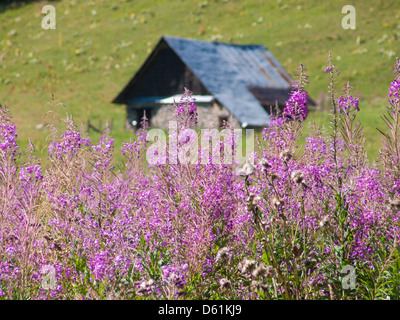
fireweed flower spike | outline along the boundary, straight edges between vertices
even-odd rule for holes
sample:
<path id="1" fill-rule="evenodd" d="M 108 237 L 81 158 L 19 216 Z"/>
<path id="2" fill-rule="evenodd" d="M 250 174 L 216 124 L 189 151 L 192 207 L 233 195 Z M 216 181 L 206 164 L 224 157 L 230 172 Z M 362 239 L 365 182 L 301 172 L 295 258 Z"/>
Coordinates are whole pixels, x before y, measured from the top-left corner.
<path id="1" fill-rule="evenodd" d="M 286 106 L 283 112 L 283 116 L 285 116 L 289 119 L 298 120 L 304 121 L 307 117 L 308 112 L 307 108 L 308 104 L 307 97 L 307 92 L 305 91 L 293 91 L 289 99 L 286 103 Z"/>
<path id="2" fill-rule="evenodd" d="M 389 103 L 395 105 L 399 105 L 400 99 L 399 95 L 400 93 L 400 62 L 399 58 L 396 58 L 396 62 L 394 68 L 394 80 L 390 85 L 388 93 L 388 99 Z"/>
<path id="3" fill-rule="evenodd" d="M 388 99 L 389 103 L 394 104 L 399 104 L 400 100 L 399 93 L 400 95 L 400 79 L 396 79 L 392 82 L 391 82 L 388 94 Z"/>
<path id="4" fill-rule="evenodd" d="M 347 83 L 343 91 L 343 95 L 338 99 L 338 109 L 339 113 L 345 113 L 348 117 L 351 112 L 356 111 L 360 111 L 359 106 L 359 102 L 358 98 L 354 97 L 352 94 L 352 88 L 349 83 Z"/>
<path id="5" fill-rule="evenodd" d="M 301 66 L 297 70 L 301 73 L 296 76 L 297 80 L 293 86 L 293 89 L 283 111 L 283 117 L 289 120 L 294 120 L 303 121 L 307 118 L 308 110 L 308 106 L 307 93 L 309 93 L 305 90 L 305 86 L 308 82 L 306 72 L 307 74 L 307 70 L 304 65 L 299 65 Z"/>
<path id="6" fill-rule="evenodd" d="M 14 158 L 19 153 L 18 148 L 16 141 L 17 137 L 16 126 L 12 122 L 9 113 L 8 109 L 0 104 L 0 151 L 7 155 L 7 153 Z"/>

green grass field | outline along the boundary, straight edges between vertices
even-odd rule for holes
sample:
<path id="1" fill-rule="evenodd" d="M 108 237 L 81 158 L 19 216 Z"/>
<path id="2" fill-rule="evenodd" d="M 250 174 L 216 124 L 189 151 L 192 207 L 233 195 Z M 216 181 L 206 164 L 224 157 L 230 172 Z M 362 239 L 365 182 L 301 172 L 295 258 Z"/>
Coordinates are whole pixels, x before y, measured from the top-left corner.
<path id="1" fill-rule="evenodd" d="M 344 30 L 340 24 L 344 16 L 340 9 L 350 1 L 332 1 L 328 4 L 321 1 L 256 1 L 218 0 L 200 1 L 126 0 L 104 1 L 71 0 L 51 3 L 56 9 L 56 30 L 42 30 L 41 25 L 41 7 L 49 2 L 40 1 L 21 6 L 0 6 L 0 103 L 10 108 L 18 129 L 20 146 L 24 149 L 30 137 L 38 150 L 39 158 L 46 159 L 46 150 L 41 151 L 46 145 L 47 129 L 38 129 L 38 125 L 55 121 L 52 114 L 46 114 L 50 109 L 62 116 L 67 110 L 79 125 L 90 119 L 93 124 L 104 126 L 107 120 L 113 120 L 112 134 L 118 151 L 122 141 L 129 140 L 130 134 L 124 130 L 125 108 L 110 102 L 132 77 L 159 40 L 164 35 L 247 44 L 264 44 L 292 76 L 301 62 L 309 69 L 309 93 L 317 101 L 322 91 L 326 96 L 328 77 L 323 71 L 330 50 L 334 62 L 341 73 L 339 89 L 349 80 L 360 97 L 360 118 L 367 134 L 367 148 L 370 160 L 375 159 L 380 145 L 380 139 L 375 127 L 384 128 L 379 115 L 385 111 L 387 90 L 393 76 L 392 67 L 399 52 L 400 22 L 400 4 L 397 0 L 359 1 L 350 2 L 356 9 L 356 30 Z M 315 111 L 310 114 L 307 122 L 314 120 L 320 124 L 328 124 L 327 111 Z M 96 141 L 99 134 L 92 131 L 89 136 Z"/>

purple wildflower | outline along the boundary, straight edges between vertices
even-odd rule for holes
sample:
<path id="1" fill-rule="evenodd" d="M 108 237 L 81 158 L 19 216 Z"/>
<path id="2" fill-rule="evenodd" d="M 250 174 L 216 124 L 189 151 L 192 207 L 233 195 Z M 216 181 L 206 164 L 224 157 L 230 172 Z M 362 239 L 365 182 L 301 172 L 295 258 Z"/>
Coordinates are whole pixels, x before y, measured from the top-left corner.
<path id="1" fill-rule="evenodd" d="M 400 87 L 400 79 L 397 79 L 392 82 L 391 82 L 388 94 L 388 99 L 389 103 L 394 104 L 399 104 L 400 98 L 399 99 Z"/>
<path id="2" fill-rule="evenodd" d="M 289 117 L 291 119 L 303 121 L 307 118 L 308 111 L 307 109 L 308 105 L 307 96 L 307 91 L 292 91 L 291 95 L 289 99 L 286 103 L 286 106 L 283 111 L 283 116 Z"/>
<path id="3" fill-rule="evenodd" d="M 358 98 L 349 95 L 347 96 L 343 96 L 338 99 L 338 109 L 339 113 L 344 113 L 348 116 L 351 111 L 359 111 L 359 102 Z"/>

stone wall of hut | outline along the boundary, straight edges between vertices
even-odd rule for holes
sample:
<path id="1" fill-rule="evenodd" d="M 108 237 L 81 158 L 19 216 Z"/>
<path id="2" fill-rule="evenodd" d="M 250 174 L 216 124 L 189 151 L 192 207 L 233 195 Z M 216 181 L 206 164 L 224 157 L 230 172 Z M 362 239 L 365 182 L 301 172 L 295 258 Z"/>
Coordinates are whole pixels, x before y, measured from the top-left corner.
<path id="1" fill-rule="evenodd" d="M 174 116 L 175 114 L 172 105 L 160 104 L 151 102 L 153 103 L 138 103 L 127 106 L 127 129 L 132 129 L 132 121 L 140 121 L 138 120 L 143 113 L 143 109 L 147 110 L 146 113 L 147 117 L 150 117 L 150 126 L 154 128 L 167 129 L 170 120 L 175 120 Z M 228 122 L 234 128 L 241 128 L 240 122 L 234 117 L 230 111 L 216 102 L 215 101 L 208 103 L 196 103 L 198 115 L 198 122 L 196 128 L 201 129 L 207 129 L 220 128 L 224 120 Z"/>

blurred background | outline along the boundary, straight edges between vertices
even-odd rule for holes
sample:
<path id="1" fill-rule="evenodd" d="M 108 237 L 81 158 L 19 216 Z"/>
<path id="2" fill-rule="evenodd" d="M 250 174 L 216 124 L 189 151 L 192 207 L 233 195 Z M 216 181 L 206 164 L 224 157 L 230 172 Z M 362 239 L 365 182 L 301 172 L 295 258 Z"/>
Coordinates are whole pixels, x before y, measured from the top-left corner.
<path id="1" fill-rule="evenodd" d="M 309 124 L 313 121 L 328 128 L 328 115 L 330 106 L 326 99 L 327 95 L 328 75 L 323 71 L 326 66 L 329 52 L 340 74 L 337 88 L 339 92 L 349 80 L 361 102 L 359 115 L 367 137 L 366 145 L 370 162 L 377 158 L 380 141 L 376 128 L 386 129 L 380 115 L 386 111 L 388 86 L 393 79 L 393 67 L 396 57 L 400 55 L 400 2 L 395 0 L 359 1 L 278 0 L 264 1 L 212 0 L 205 1 L 165 0 L 120 0 L 106 1 L 67 0 L 63 1 L 2 1 L 0 5 L 0 104 L 8 106 L 17 126 L 19 146 L 24 150 L 30 137 L 37 150 L 36 155 L 46 163 L 46 139 L 50 132 L 45 125 L 55 122 L 62 130 L 62 119 L 66 112 L 72 115 L 77 125 L 87 129 L 88 123 L 100 130 L 109 124 L 114 138 L 117 159 L 122 142 L 133 138 L 133 133 L 125 130 L 126 108 L 122 105 L 117 105 L 110 103 L 133 76 L 163 35 L 242 44 L 263 44 L 293 77 L 300 63 L 307 66 L 309 78 L 308 92 L 318 104 L 316 110 L 311 111 L 306 122 L 305 137 Z M 45 30 L 41 28 L 42 15 L 41 10 L 45 4 L 52 4 L 56 10 L 56 30 Z M 342 28 L 342 7 L 349 4 L 356 8 L 356 30 Z M 92 142 L 97 142 L 102 134 L 94 130 L 88 130 Z"/>

